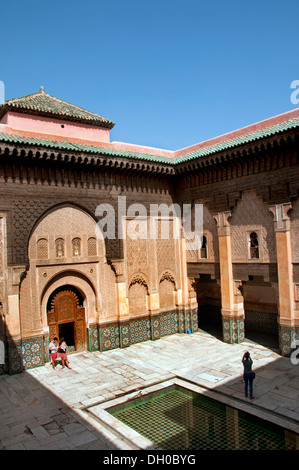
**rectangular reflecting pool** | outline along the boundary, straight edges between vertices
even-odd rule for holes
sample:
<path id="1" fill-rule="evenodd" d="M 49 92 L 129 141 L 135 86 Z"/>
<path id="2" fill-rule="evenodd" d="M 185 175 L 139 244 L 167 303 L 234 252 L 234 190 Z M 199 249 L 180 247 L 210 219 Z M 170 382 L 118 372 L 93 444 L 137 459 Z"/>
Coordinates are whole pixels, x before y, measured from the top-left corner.
<path id="1" fill-rule="evenodd" d="M 143 396 L 135 396 L 105 409 L 112 417 L 148 440 L 159 448 L 166 450 L 273 450 L 293 450 L 298 449 L 298 434 L 272 422 L 260 418 L 257 413 L 253 415 L 240 409 L 227 405 L 224 401 L 220 401 L 176 384 L 172 384 L 166 387 Z"/>

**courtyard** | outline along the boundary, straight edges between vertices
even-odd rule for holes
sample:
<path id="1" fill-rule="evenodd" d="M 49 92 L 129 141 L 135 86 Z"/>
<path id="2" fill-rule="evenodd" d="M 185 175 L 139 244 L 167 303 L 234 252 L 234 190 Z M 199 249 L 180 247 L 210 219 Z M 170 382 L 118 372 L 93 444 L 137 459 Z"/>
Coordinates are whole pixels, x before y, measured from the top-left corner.
<path id="1" fill-rule="evenodd" d="M 164 337 L 156 341 L 149 341 L 133 345 L 128 348 L 111 350 L 104 352 L 80 352 L 69 355 L 71 370 L 61 368 L 60 364 L 53 370 L 50 363 L 15 375 L 4 375 L 0 377 L 0 450 L 102 450 L 106 451 L 129 450 L 139 450 L 138 441 L 132 442 L 129 436 L 125 436 L 103 424 L 90 411 L 97 405 L 131 393 L 138 393 L 147 387 L 171 380 L 175 377 L 188 381 L 249 407 L 259 414 L 269 411 L 274 421 L 282 419 L 294 432 L 299 432 L 299 366 L 291 362 L 290 358 L 280 356 L 277 350 L 248 340 L 240 344 L 226 344 L 212 334 L 201 330 L 192 334 L 177 334 Z M 256 375 L 254 383 L 254 400 L 249 400 L 244 397 L 241 359 L 246 350 L 250 351 L 254 364 Z"/>

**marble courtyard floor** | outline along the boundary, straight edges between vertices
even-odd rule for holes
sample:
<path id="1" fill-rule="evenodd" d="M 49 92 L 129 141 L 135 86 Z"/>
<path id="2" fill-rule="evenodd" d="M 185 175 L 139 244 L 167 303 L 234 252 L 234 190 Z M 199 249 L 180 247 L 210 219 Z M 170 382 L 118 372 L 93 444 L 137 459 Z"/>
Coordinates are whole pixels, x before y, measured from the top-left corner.
<path id="1" fill-rule="evenodd" d="M 54 371 L 50 364 L 15 375 L 0 376 L 0 450 L 46 450 L 65 449 L 132 450 L 139 449 L 138 442 L 131 441 L 129 436 L 124 436 L 95 418 L 91 410 L 99 404 L 176 377 L 192 382 L 254 409 L 257 413 L 270 412 L 272 416 L 286 421 L 293 430 L 299 433 L 299 365 L 292 364 L 290 358 L 281 357 L 277 351 L 250 341 L 233 345 L 226 344 L 209 333 L 200 330 L 196 333 L 189 335 L 178 334 L 133 345 L 126 349 L 117 349 L 105 352 L 82 352 L 69 355 L 71 370 L 63 369 L 58 364 Z M 254 401 L 244 398 L 241 358 L 246 350 L 251 351 L 256 377 L 254 384 Z"/>

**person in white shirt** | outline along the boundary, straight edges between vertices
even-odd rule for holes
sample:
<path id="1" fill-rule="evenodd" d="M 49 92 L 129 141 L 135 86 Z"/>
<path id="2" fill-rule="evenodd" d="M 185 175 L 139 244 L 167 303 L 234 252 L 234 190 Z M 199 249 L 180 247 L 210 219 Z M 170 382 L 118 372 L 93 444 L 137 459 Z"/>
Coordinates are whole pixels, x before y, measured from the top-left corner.
<path id="1" fill-rule="evenodd" d="M 59 345 L 58 344 L 58 338 L 56 337 L 55 336 L 51 342 L 50 341 L 49 347 L 49 351 L 51 355 L 51 360 L 53 369 L 55 369 L 55 361 L 57 358 L 57 353 Z"/>

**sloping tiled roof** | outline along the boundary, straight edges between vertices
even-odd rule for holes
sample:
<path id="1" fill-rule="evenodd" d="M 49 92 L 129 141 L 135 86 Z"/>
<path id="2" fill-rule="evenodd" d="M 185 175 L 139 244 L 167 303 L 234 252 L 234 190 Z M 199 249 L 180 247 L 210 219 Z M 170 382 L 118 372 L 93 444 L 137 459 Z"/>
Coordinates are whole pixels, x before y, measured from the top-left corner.
<path id="1" fill-rule="evenodd" d="M 206 157 L 212 154 L 230 149 L 238 146 L 239 145 L 250 143 L 266 137 L 274 135 L 281 132 L 289 130 L 293 128 L 299 127 L 299 118 L 294 118 L 289 120 L 252 132 L 230 139 L 226 141 L 202 148 L 189 153 L 187 153 L 175 159 L 175 162 L 178 163 L 184 162 L 202 157 Z"/>
<path id="2" fill-rule="evenodd" d="M 12 143 L 35 145 L 53 149 L 60 149 L 68 151 L 78 151 L 101 155 L 106 155 L 133 158 L 162 163 L 173 163 L 174 159 L 170 157 L 159 156 L 133 151 L 113 149 L 94 145 L 80 144 L 69 142 L 43 139 L 31 137 L 26 137 L 4 133 L 0 133 L 0 141 Z"/>
<path id="3" fill-rule="evenodd" d="M 245 144 L 254 142 L 266 137 L 270 136 L 295 128 L 299 128 L 299 118 L 294 118 L 284 122 L 228 140 L 217 144 L 211 145 L 177 157 L 175 157 L 175 151 L 173 157 L 164 156 L 133 151 L 116 149 L 94 145 L 90 145 L 54 140 L 49 140 L 31 137 L 27 137 L 0 132 L 0 142 L 3 142 L 32 145 L 55 149 L 60 149 L 68 151 L 78 151 L 101 155 L 107 155 L 138 159 L 142 160 L 174 165 L 194 160 L 200 158 L 204 158 L 222 151 L 225 151 Z"/>
<path id="4" fill-rule="evenodd" d="M 115 123 L 108 119 L 91 112 L 45 93 L 45 92 L 42 86 L 39 92 L 18 98 L 5 101 L 0 108 L 0 119 L 8 110 L 19 111 L 26 113 L 42 115 L 43 116 L 54 117 L 59 119 L 68 120 L 95 125 L 111 129 Z"/>

